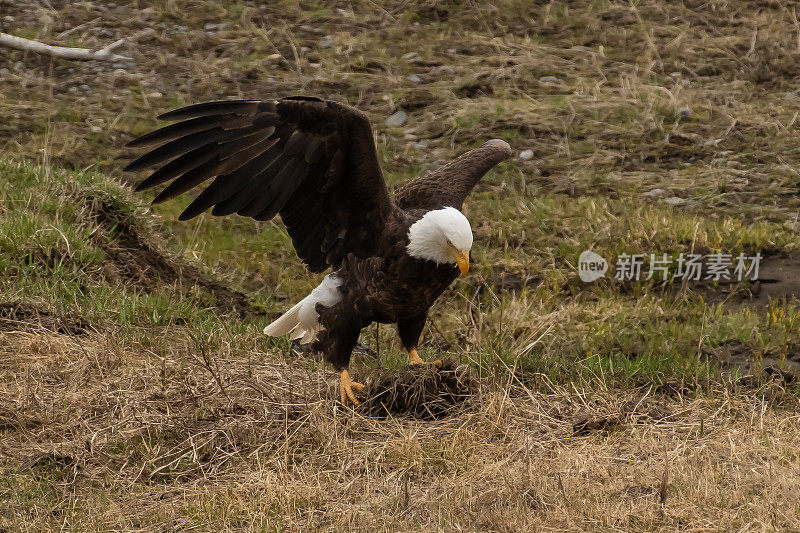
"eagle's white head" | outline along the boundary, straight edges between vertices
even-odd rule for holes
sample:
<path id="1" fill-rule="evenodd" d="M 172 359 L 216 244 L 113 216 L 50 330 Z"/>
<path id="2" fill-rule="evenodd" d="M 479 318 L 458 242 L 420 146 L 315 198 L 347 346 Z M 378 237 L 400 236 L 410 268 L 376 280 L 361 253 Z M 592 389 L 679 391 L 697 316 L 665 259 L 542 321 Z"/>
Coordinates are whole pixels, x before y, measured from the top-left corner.
<path id="1" fill-rule="evenodd" d="M 428 212 L 411 226 L 408 233 L 409 241 L 407 248 L 409 255 L 418 259 L 431 260 L 441 264 L 448 263 L 457 264 L 463 275 L 469 270 L 469 254 L 473 241 L 473 236 L 468 219 L 458 210 L 452 207 L 446 207 Z"/>

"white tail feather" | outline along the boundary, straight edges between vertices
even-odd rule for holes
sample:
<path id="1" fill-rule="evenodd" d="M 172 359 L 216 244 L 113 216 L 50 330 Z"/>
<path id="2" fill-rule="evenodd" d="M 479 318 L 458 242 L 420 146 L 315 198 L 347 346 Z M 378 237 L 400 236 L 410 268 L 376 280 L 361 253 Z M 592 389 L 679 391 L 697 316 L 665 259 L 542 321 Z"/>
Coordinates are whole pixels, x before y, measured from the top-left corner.
<path id="1" fill-rule="evenodd" d="M 283 336 L 293 331 L 299 324 L 299 314 L 302 307 L 303 300 L 295 305 L 288 311 L 282 315 L 277 319 L 265 327 L 263 331 L 266 335 L 273 336 Z"/>
<path id="2" fill-rule="evenodd" d="M 338 290 L 341 280 L 332 275 L 328 275 L 323 280 L 310 294 L 277 319 L 263 329 L 264 333 L 271 336 L 279 336 L 291 334 L 290 339 L 294 340 L 301 339 L 301 344 L 305 344 L 314 340 L 321 326 L 318 321 L 318 314 L 316 310 L 316 304 L 320 303 L 326 307 L 331 307 L 339 301 L 341 296 Z"/>

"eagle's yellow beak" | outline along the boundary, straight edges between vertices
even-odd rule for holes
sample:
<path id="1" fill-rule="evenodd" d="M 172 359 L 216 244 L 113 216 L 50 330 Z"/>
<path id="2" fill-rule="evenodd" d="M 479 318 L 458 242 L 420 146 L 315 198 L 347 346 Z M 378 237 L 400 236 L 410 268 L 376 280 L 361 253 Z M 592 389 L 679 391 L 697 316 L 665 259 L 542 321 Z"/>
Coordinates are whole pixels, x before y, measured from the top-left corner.
<path id="1" fill-rule="evenodd" d="M 456 261 L 460 270 L 461 275 L 465 275 L 469 270 L 469 259 L 468 252 L 460 252 L 454 248 L 450 246 L 449 252 Z"/>

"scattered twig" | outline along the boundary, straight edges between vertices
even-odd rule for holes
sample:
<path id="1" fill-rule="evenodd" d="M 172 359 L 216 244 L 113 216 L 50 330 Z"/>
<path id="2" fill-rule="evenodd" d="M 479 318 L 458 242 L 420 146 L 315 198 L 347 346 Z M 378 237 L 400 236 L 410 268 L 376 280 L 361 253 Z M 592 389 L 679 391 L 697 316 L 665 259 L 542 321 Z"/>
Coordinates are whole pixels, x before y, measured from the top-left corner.
<path id="1" fill-rule="evenodd" d="M 215 361 L 212 360 L 207 353 L 203 342 L 198 340 L 197 338 L 193 338 L 195 345 L 199 348 L 202 358 L 202 360 L 193 354 L 190 355 L 197 361 L 209 372 L 219 388 L 221 392 L 229 402 L 233 403 L 233 402 L 226 389 L 221 376 L 218 365 L 214 365 Z"/>
<path id="2" fill-rule="evenodd" d="M 666 448 L 665 446 L 664 453 L 664 470 L 659 489 L 659 499 L 662 509 L 667 500 L 669 484 L 669 459 Z"/>
<path id="3" fill-rule="evenodd" d="M 124 39 L 118 40 L 105 47 L 98 50 L 50 45 L 36 41 L 10 35 L 4 33 L 0 33 L 0 45 L 4 45 L 16 49 L 38 53 L 60 58 L 82 60 L 123 61 L 132 61 L 131 57 L 115 54 L 114 51 L 125 43 Z"/>

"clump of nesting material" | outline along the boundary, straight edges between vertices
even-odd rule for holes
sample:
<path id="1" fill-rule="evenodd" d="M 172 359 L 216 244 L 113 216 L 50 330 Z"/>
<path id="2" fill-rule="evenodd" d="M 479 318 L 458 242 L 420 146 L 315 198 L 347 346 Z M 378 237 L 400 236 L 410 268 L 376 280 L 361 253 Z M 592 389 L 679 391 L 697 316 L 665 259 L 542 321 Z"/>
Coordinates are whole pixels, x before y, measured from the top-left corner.
<path id="1" fill-rule="evenodd" d="M 425 420 L 433 420 L 442 418 L 463 410 L 469 406 L 478 389 L 478 383 L 470 371 L 468 365 L 458 364 L 451 361 L 445 361 L 440 365 L 410 366 L 396 371 L 378 370 L 365 376 L 365 398 L 357 410 L 373 416 L 384 417 L 391 415 L 408 417 Z"/>

